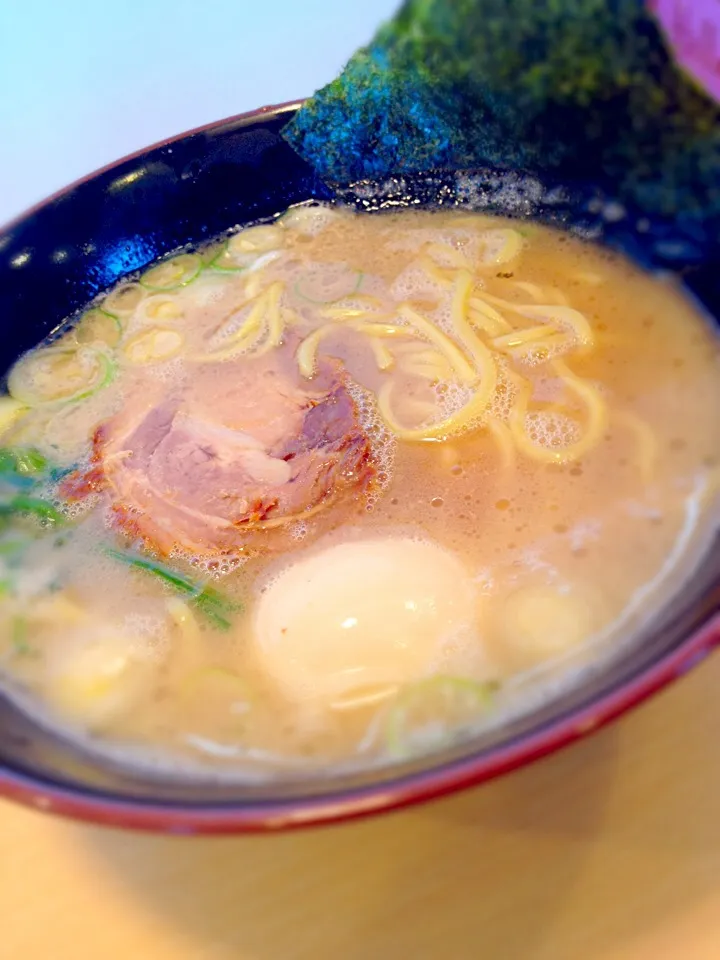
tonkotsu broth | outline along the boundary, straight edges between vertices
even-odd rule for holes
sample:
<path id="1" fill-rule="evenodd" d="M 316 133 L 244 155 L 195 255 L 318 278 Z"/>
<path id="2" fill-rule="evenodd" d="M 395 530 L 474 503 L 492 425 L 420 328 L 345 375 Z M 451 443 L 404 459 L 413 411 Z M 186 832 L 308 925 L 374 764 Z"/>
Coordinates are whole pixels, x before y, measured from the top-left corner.
<path id="1" fill-rule="evenodd" d="M 122 285 L 54 341 L 19 360 L 0 404 L 0 495 L 5 525 L 0 532 L 0 668 L 6 692 L 46 723 L 110 759 L 192 776 L 289 777 L 383 763 L 436 747 L 535 706 L 592 665 L 621 651 L 641 626 L 676 595 L 717 529 L 720 375 L 717 341 L 705 321 L 670 281 L 648 276 L 617 255 L 546 227 L 454 212 L 404 212 L 380 217 L 312 206 L 153 268 L 137 281 Z M 242 505 L 243 519 L 228 521 L 234 477 L 267 495 Z"/>

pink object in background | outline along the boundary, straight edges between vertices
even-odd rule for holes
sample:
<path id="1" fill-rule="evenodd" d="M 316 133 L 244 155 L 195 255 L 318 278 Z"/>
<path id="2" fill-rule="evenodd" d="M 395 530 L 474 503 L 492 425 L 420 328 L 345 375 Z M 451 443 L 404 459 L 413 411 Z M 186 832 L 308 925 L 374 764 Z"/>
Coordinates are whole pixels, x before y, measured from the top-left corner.
<path id="1" fill-rule="evenodd" d="M 648 6 L 660 23 L 669 46 L 679 65 L 689 73 L 711 97 L 720 103 L 720 0 L 648 0 Z"/>

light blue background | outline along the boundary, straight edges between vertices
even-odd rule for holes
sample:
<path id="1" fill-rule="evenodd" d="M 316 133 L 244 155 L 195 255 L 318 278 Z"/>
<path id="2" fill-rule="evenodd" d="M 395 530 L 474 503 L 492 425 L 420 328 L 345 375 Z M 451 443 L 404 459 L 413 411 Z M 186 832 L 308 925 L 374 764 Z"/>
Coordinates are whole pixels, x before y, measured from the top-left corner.
<path id="1" fill-rule="evenodd" d="M 307 95 L 334 77 L 355 48 L 369 40 L 377 25 L 393 13 L 397 0 L 123 0 L 0 0 L 0 223 L 70 181 L 129 152 L 186 129 L 262 105 L 290 100 Z"/>

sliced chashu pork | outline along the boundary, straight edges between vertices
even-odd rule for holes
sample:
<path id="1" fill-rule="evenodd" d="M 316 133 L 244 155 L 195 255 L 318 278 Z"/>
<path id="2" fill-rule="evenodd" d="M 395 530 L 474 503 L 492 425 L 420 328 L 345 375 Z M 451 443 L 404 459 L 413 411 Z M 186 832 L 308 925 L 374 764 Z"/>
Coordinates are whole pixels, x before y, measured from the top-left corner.
<path id="1" fill-rule="evenodd" d="M 165 398 L 156 385 L 150 396 L 134 398 L 121 413 L 100 427 L 95 436 L 94 470 L 66 484 L 65 494 L 71 498 L 102 486 L 109 491 L 117 518 L 127 531 L 167 555 L 174 547 L 204 555 L 241 549 L 251 542 L 253 546 L 272 545 L 270 536 L 258 534 L 310 516 L 370 483 L 373 473 L 370 447 L 340 367 L 327 366 L 311 392 L 282 371 L 273 355 L 238 365 L 229 364 L 201 367 L 188 383 Z"/>

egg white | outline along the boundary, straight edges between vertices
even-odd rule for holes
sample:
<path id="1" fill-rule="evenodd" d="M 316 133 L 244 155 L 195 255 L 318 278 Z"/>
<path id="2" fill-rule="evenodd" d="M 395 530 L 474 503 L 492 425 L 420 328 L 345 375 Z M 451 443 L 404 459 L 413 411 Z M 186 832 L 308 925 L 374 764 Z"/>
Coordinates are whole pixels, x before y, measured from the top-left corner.
<path id="1" fill-rule="evenodd" d="M 426 677 L 441 667 L 448 648 L 457 653 L 458 638 L 465 644 L 478 639 L 475 628 L 476 600 L 472 582 L 460 559 L 441 547 L 424 539 L 378 537 L 341 543 L 307 554 L 282 570 L 267 585 L 256 607 L 253 629 L 257 658 L 268 676 L 293 700 L 311 700 L 332 706 L 353 692 L 403 684 Z"/>

